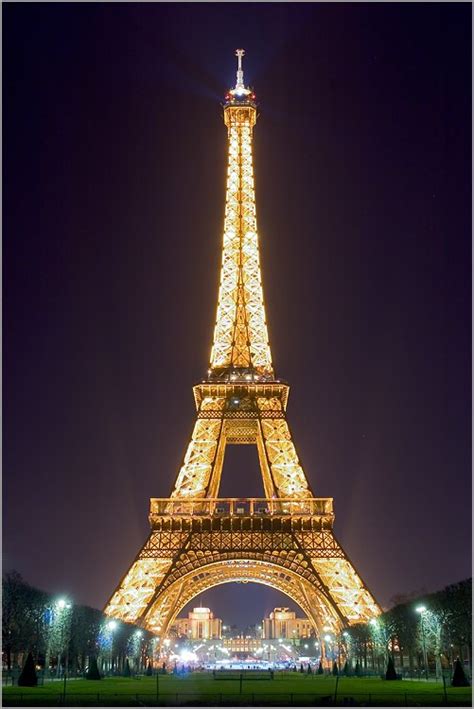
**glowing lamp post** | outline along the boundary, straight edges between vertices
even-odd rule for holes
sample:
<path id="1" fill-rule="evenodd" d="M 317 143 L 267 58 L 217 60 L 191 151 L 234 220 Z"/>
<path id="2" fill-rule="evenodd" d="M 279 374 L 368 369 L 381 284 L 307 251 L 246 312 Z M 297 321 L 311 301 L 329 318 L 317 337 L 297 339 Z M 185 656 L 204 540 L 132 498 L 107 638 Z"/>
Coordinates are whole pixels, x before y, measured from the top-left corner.
<path id="1" fill-rule="evenodd" d="M 369 621 L 369 623 L 373 630 L 372 635 L 372 641 L 371 645 L 372 653 L 372 666 L 375 671 L 374 648 L 375 645 L 375 654 L 377 662 L 377 670 L 379 670 L 379 662 L 378 641 L 379 637 L 378 636 L 379 625 L 377 619 L 373 618 Z"/>
<path id="2" fill-rule="evenodd" d="M 113 620 L 112 620 L 107 623 L 107 629 L 110 633 L 111 642 L 110 647 L 110 668 L 112 674 L 113 672 L 113 649 L 114 637 L 114 633 L 118 626 L 118 625 L 117 621 Z"/>
<path id="3" fill-rule="evenodd" d="M 64 654 L 64 674 L 63 697 L 63 701 L 65 705 L 68 664 L 69 659 L 68 655 L 69 647 L 69 639 L 71 618 L 69 612 L 72 608 L 72 604 L 67 599 L 61 598 L 56 601 L 56 610 L 57 608 L 61 632 L 60 650 L 58 654 L 57 674 L 59 675 L 60 667 L 61 654 Z M 66 623 L 68 623 L 68 627 L 66 630 Z"/>
<path id="4" fill-rule="evenodd" d="M 428 680 L 428 666 L 426 646 L 425 633 L 424 616 L 427 610 L 425 606 L 419 606 L 414 610 L 420 614 L 422 643 L 424 663 L 426 679 Z"/>
<path id="5" fill-rule="evenodd" d="M 349 653 L 350 641 L 350 635 L 347 631 L 343 631 L 342 635 L 346 656 L 346 660 Z"/>
<path id="6" fill-rule="evenodd" d="M 65 671 L 66 673 L 67 661 L 67 651 L 68 643 L 66 643 L 65 628 L 67 617 L 67 611 L 72 608 L 72 604 L 62 597 L 56 601 L 55 605 L 57 612 L 58 623 L 60 628 L 60 648 L 58 653 L 57 670 L 57 676 L 59 677 L 61 661 L 61 655 L 65 654 Z"/>
<path id="7" fill-rule="evenodd" d="M 326 660 L 326 664 L 329 669 L 330 667 L 330 659 L 328 651 L 332 640 L 331 636 L 329 634 L 325 634 L 323 639 L 325 641 L 323 646 L 322 647 L 322 657 Z"/>
<path id="8" fill-rule="evenodd" d="M 138 671 L 141 671 L 143 663 L 142 660 L 142 646 L 141 639 L 143 634 L 141 630 L 137 630 L 134 634 L 136 639 L 135 643 L 136 665 Z"/>

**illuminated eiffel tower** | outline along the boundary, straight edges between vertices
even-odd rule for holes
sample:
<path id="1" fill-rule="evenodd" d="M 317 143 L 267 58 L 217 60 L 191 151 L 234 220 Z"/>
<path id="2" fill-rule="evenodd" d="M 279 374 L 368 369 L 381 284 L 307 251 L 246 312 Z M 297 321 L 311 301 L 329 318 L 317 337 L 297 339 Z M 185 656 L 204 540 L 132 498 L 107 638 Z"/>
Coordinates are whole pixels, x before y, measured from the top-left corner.
<path id="1" fill-rule="evenodd" d="M 123 621 L 139 623 L 163 638 L 180 610 L 194 597 L 215 585 L 237 581 L 263 583 L 283 592 L 302 608 L 322 641 L 325 631 L 339 632 L 350 624 L 366 621 L 380 613 L 379 607 L 333 534 L 333 506 L 331 498 L 315 498 L 299 461 L 286 418 L 289 386 L 275 378 L 266 324 L 259 259 L 252 156 L 252 135 L 257 116 L 254 92 L 243 84 L 242 50 L 237 50 L 238 65 L 236 86 L 225 95 L 224 118 L 229 140 L 226 200 L 221 275 L 213 345 L 207 379 L 193 388 L 198 417 L 171 497 L 150 499 L 150 535 L 108 602 L 104 612 Z M 218 498 L 225 449 L 228 444 L 256 444 L 266 498 Z"/>

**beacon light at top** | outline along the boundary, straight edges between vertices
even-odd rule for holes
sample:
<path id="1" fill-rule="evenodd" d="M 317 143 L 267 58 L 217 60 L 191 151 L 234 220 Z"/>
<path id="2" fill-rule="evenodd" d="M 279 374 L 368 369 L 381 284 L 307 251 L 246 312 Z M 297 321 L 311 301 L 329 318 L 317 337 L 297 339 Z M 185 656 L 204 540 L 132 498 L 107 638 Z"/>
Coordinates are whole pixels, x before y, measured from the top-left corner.
<path id="1" fill-rule="evenodd" d="M 255 102 L 256 96 L 252 89 L 248 87 L 245 87 L 243 79 L 242 58 L 245 53 L 244 49 L 237 49 L 235 53 L 237 57 L 238 63 L 235 87 L 227 92 L 225 96 L 226 106 L 237 105 L 250 105 L 255 107 Z"/>

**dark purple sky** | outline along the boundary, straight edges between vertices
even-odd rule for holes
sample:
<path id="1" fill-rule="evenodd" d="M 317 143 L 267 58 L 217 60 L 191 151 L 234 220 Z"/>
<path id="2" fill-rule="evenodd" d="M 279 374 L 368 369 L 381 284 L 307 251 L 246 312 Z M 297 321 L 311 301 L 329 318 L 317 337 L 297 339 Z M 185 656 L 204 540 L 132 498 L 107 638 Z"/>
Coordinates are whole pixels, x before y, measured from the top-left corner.
<path id="1" fill-rule="evenodd" d="M 234 48 L 245 47 L 245 79 L 255 87 L 261 110 L 255 133 L 257 207 L 269 328 L 277 374 L 292 385 L 288 413 L 298 451 L 316 496 L 334 496 L 337 536 L 382 605 L 395 594 L 425 587 L 431 591 L 470 575 L 471 463 L 470 441 L 471 285 L 471 6 L 467 4 L 193 4 L 3 4 L 4 352 L 4 568 L 16 568 L 32 583 L 99 607 L 105 602 L 147 536 L 148 497 L 169 495 L 195 419 L 191 387 L 207 370 L 217 295 L 225 191 L 226 135 L 219 102 L 235 76 Z M 256 621 L 283 597 L 261 587 L 233 585 L 208 592 L 203 600 L 228 622 Z M 256 451 L 247 447 L 230 448 L 221 494 L 260 494 Z"/>

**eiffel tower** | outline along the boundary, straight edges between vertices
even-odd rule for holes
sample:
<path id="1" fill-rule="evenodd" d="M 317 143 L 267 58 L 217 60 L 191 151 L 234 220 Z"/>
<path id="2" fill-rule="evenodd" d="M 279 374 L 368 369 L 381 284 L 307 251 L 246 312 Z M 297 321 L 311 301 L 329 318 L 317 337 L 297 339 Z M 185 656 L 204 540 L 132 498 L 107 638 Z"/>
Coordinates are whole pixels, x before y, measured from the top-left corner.
<path id="1" fill-rule="evenodd" d="M 150 499 L 150 534 L 104 609 L 109 616 L 140 624 L 164 638 L 178 613 L 192 599 L 213 586 L 230 582 L 254 582 L 269 585 L 290 597 L 306 613 L 321 641 L 325 632 L 339 633 L 347 625 L 367 621 L 381 610 L 333 534 L 333 498 L 315 498 L 297 455 L 286 417 L 289 386 L 275 377 L 267 331 L 260 270 L 253 173 L 252 136 L 257 117 L 255 93 L 244 85 L 242 65 L 243 50 L 239 48 L 236 86 L 226 94 L 223 111 L 228 133 L 228 168 L 221 272 L 216 322 L 207 378 L 193 388 L 197 414 L 192 435 L 171 497 Z M 266 498 L 218 498 L 225 451 L 227 444 L 256 444 Z"/>

